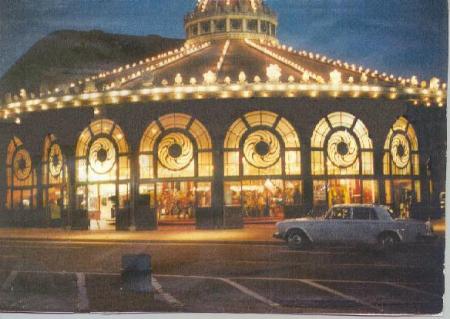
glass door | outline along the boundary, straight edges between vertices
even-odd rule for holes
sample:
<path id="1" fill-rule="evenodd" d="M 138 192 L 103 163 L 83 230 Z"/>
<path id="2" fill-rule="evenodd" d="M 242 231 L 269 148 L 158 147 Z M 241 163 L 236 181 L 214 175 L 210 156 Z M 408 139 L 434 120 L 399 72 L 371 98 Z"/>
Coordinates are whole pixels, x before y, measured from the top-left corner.
<path id="1" fill-rule="evenodd" d="M 90 229 L 103 230 L 111 230 L 115 229 L 115 213 L 117 208 L 116 191 L 116 184 L 99 184 L 95 185 L 88 185 L 88 209 L 90 221 Z"/>

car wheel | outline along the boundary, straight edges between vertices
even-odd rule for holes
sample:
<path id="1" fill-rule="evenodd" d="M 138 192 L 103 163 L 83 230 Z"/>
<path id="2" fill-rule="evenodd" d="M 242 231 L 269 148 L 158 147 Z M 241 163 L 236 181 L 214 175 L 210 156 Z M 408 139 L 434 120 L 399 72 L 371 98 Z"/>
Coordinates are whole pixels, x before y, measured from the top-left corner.
<path id="1" fill-rule="evenodd" d="M 306 235 L 300 231 L 294 231 L 289 234 L 287 242 L 288 242 L 288 247 L 292 249 L 303 249 L 309 246 L 310 242 Z"/>
<path id="2" fill-rule="evenodd" d="M 379 246 L 379 249 L 385 252 L 391 252 L 396 248 L 398 241 L 397 237 L 395 235 L 388 233 L 386 234 L 382 234 L 379 238 L 378 242 Z"/>

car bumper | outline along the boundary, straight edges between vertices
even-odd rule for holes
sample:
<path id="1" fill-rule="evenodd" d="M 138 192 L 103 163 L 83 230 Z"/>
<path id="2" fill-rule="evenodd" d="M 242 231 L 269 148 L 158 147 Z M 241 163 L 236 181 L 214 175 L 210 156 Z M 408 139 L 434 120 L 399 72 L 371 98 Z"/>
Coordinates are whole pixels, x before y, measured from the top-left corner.
<path id="1" fill-rule="evenodd" d="M 418 241 L 423 242 L 431 242 L 435 240 L 436 240 L 437 236 L 437 235 L 433 233 L 434 234 L 419 235 L 417 238 Z"/>
<path id="2" fill-rule="evenodd" d="M 284 239 L 283 235 L 279 232 L 278 231 L 274 233 L 273 234 L 273 238 L 280 239 Z"/>

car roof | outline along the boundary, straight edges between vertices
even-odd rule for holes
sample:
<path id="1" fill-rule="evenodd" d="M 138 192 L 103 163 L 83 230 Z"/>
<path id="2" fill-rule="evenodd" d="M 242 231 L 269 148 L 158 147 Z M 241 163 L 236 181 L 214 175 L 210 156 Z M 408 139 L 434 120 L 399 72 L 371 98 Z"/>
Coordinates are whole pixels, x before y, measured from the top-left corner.
<path id="1" fill-rule="evenodd" d="M 380 205 L 372 204 L 335 204 L 337 205 L 333 205 L 333 207 L 364 207 L 368 208 L 381 207 Z"/>

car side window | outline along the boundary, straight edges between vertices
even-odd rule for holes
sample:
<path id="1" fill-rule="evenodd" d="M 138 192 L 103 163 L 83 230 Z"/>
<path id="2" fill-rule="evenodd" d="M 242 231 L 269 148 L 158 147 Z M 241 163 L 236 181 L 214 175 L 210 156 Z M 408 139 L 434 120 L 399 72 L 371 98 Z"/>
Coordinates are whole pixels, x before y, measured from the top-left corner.
<path id="1" fill-rule="evenodd" d="M 354 207 L 353 210 L 353 219 L 358 220 L 369 220 L 371 219 L 371 215 L 370 208 L 362 207 Z"/>
<path id="2" fill-rule="evenodd" d="M 373 208 L 367 207 L 354 207 L 353 210 L 353 219 L 356 220 L 373 220 L 377 219 L 376 214 L 376 213 Z"/>
<path id="3" fill-rule="evenodd" d="M 351 217 L 351 209 L 348 207 L 336 207 L 332 209 L 334 210 L 333 211 L 331 215 L 331 219 L 350 219 Z"/>

